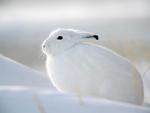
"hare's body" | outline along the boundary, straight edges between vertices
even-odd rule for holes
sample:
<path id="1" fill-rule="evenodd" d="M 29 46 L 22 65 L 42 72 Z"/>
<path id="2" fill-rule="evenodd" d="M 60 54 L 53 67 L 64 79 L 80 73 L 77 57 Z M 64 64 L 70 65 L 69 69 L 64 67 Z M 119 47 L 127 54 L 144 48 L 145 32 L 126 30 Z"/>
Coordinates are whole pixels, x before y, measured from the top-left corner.
<path id="1" fill-rule="evenodd" d="M 103 47 L 88 43 L 84 43 L 86 39 L 82 38 L 84 36 L 83 34 L 79 37 L 82 32 L 68 31 L 68 34 L 72 33 L 71 35 L 67 35 L 67 29 L 63 36 L 63 32 L 58 31 L 52 34 L 51 38 L 47 39 L 44 43 L 45 48 L 45 52 L 47 56 L 46 66 L 51 80 L 55 87 L 60 91 L 67 93 L 73 93 L 82 96 L 90 96 L 108 99 L 111 100 L 126 102 L 136 104 L 143 104 L 143 85 L 141 77 L 137 71 L 131 63 L 130 63 L 124 58 L 115 53 L 110 50 Z M 88 36 L 90 34 L 85 33 L 85 36 Z M 71 36 L 74 37 L 72 40 Z"/>

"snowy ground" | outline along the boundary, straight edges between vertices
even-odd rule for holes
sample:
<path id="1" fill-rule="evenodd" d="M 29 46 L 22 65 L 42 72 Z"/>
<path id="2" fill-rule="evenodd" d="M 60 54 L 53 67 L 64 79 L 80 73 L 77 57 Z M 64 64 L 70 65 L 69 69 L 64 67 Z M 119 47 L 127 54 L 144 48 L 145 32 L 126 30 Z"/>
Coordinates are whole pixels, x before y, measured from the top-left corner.
<path id="1" fill-rule="evenodd" d="M 77 96 L 73 95 L 65 95 L 58 92 L 53 88 L 49 81 L 47 76 L 34 71 L 28 68 L 9 59 L 4 57 L 0 57 L 0 109 L 0 113 L 78 113 L 111 113 L 109 112 L 116 113 L 150 113 L 150 106 L 148 103 L 143 105 L 144 106 L 139 106 L 123 103 L 118 102 L 114 102 L 102 99 L 98 99 L 89 97 L 84 97 L 81 103 L 80 99 Z M 148 90 L 149 88 L 150 90 L 149 84 L 146 84 Z"/>
<path id="2" fill-rule="evenodd" d="M 147 107 L 143 107 L 125 104 L 122 103 L 112 102 L 105 100 L 100 100 L 89 98 L 84 98 L 83 103 L 80 103 L 78 98 L 74 96 L 64 95 L 60 94 L 56 92 L 54 94 L 54 92 L 38 90 L 37 92 L 34 92 L 30 90 L 23 90 L 21 91 L 1 91 L 0 93 L 1 105 L 0 110 L 1 108 L 1 113 L 111 113 L 149 113 L 150 111 L 150 109 Z"/>

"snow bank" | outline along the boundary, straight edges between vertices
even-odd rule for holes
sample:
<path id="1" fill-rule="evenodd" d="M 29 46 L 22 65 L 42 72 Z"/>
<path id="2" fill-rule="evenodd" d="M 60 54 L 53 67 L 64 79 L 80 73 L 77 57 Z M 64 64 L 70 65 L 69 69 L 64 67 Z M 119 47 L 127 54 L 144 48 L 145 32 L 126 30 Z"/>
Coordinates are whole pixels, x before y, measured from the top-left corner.
<path id="1" fill-rule="evenodd" d="M 0 86 L 1 86 L 0 88 L 8 86 L 20 86 L 18 87 L 22 86 L 27 87 L 27 86 L 38 87 L 50 87 L 51 85 L 50 86 L 50 81 L 47 77 L 46 75 L 43 75 L 23 65 L 9 59 L 5 57 L 1 56 L 0 57 Z"/>

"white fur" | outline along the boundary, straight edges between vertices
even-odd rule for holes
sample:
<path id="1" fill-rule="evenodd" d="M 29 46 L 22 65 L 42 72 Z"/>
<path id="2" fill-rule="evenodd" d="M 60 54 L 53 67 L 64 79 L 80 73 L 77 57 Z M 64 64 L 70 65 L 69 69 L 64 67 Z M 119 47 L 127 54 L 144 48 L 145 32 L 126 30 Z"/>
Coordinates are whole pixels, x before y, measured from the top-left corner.
<path id="1" fill-rule="evenodd" d="M 132 64 L 124 58 L 120 56 L 112 51 L 106 48 L 89 43 L 85 42 L 88 40 L 94 40 L 94 38 L 85 39 L 85 37 L 94 35 L 93 34 L 76 30 L 68 29 L 58 29 L 50 34 L 50 36 L 42 44 L 46 46 L 43 48 L 43 52 L 47 55 L 46 66 L 51 80 L 54 86 L 60 91 L 67 93 L 73 93 L 82 96 L 90 96 L 108 99 L 111 100 L 126 102 L 135 104 L 139 104 L 139 105 L 143 103 L 143 85 L 142 80 L 139 74 Z M 63 36 L 63 40 L 57 40 L 57 36 Z"/>

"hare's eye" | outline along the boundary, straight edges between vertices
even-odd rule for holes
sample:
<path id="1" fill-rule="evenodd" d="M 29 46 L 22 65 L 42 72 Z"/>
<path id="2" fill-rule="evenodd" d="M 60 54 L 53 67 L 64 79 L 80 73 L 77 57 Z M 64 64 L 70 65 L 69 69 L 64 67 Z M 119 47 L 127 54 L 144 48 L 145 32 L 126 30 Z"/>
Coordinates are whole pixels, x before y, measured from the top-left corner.
<path id="1" fill-rule="evenodd" d="M 58 40 L 62 40 L 64 38 L 62 36 L 58 36 L 57 39 Z"/>

